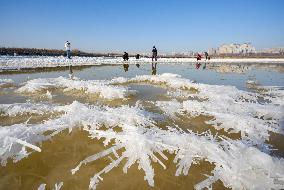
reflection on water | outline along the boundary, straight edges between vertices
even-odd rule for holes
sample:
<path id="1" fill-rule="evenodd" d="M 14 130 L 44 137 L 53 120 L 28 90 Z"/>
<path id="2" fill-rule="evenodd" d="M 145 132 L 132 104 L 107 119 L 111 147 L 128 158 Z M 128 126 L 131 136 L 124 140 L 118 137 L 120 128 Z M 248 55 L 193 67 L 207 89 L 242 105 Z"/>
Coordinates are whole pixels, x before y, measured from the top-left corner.
<path id="1" fill-rule="evenodd" d="M 152 75 L 156 75 L 157 73 L 157 62 L 152 62 Z"/>
<path id="2" fill-rule="evenodd" d="M 129 64 L 123 64 L 124 71 L 127 72 L 129 67 Z"/>
<path id="3" fill-rule="evenodd" d="M 1 74 L 0 78 L 13 79 L 16 83 L 0 86 L 0 104 L 9 104 L 29 101 L 34 102 L 43 102 L 62 105 L 69 104 L 76 100 L 80 102 L 95 105 L 104 105 L 112 107 L 117 107 L 123 105 L 135 105 L 138 101 L 148 112 L 161 113 L 153 103 L 155 101 L 161 101 L 172 100 L 167 94 L 167 88 L 142 84 L 132 84 L 127 86 L 132 90 L 136 90 L 137 94 L 122 100 L 105 100 L 94 94 L 86 94 L 81 91 L 70 91 L 66 92 L 61 89 L 50 89 L 52 100 L 45 96 L 46 91 L 33 94 L 19 94 L 14 91 L 28 80 L 39 78 L 52 78 L 64 76 L 76 77 L 87 80 L 98 80 L 111 79 L 115 77 L 134 77 L 138 75 L 156 75 L 159 68 L 159 74 L 166 73 L 177 73 L 183 77 L 197 82 L 218 85 L 232 85 L 247 92 L 253 90 L 247 86 L 246 80 L 253 80 L 262 85 L 277 86 L 283 86 L 284 82 L 283 65 L 266 65 L 214 64 L 207 62 L 197 68 L 195 64 L 160 64 L 154 63 L 150 64 L 138 63 L 134 65 L 125 64 L 117 66 L 95 66 L 77 70 L 70 65 L 66 70 L 58 70 L 46 72 L 36 72 L 13 74 Z M 64 182 L 63 189 L 88 189 L 90 178 L 96 173 L 105 167 L 116 156 L 105 157 L 83 167 L 75 175 L 71 175 L 71 169 L 88 156 L 104 150 L 103 141 L 90 139 L 88 133 L 78 128 L 70 133 L 67 130 L 57 135 L 50 141 L 42 142 L 42 153 L 34 152 L 27 158 L 16 163 L 8 162 L 7 167 L 0 166 L 0 189 L 19 189 L 23 190 L 36 189 L 42 183 L 47 183 L 47 189 L 51 189 L 60 181 Z M 205 179 L 206 175 L 210 175 L 214 165 L 203 159 L 199 164 L 192 164 L 188 175 L 175 177 L 176 167 L 173 163 L 174 155 L 165 153 L 169 160 L 162 160 L 166 167 L 165 171 L 156 161 L 153 165 L 155 172 L 155 188 L 150 187 L 144 179 L 144 172 L 137 169 L 137 164 L 133 165 L 126 174 L 122 172 L 125 161 L 106 175 L 104 175 L 104 181 L 98 185 L 97 189 L 193 189 L 195 184 Z M 190 130 L 201 133 L 208 130 L 214 135 L 223 135 L 232 139 L 240 139 L 240 133 L 232 133 L 222 130 L 217 130 L 207 123 L 213 117 L 205 116 L 189 117 L 185 115 L 177 115 L 173 118 L 160 117 L 155 120 L 158 127 L 164 129 L 168 126 L 178 125 L 183 130 Z M 58 115 L 31 115 L 17 116 L 0 116 L 0 125 L 5 126 L 25 122 L 29 119 L 29 123 L 39 123 L 52 118 L 56 118 Z M 279 151 L 275 151 L 275 155 L 284 157 L 283 135 L 272 134 L 270 141 L 274 148 L 278 147 Z M 213 184 L 213 189 L 226 189 L 220 180 Z"/>
<path id="4" fill-rule="evenodd" d="M 72 69 L 72 65 L 69 65 L 69 78 L 72 79 L 74 78 L 73 70 Z"/>
<path id="5" fill-rule="evenodd" d="M 100 80 L 110 79 L 121 76 L 126 77 L 133 77 L 137 75 L 148 75 L 156 72 L 158 66 L 159 74 L 167 72 L 168 73 L 175 73 L 179 74 L 183 77 L 203 83 L 222 85 L 232 85 L 238 87 L 239 89 L 246 90 L 245 81 L 252 77 L 254 77 L 261 85 L 274 85 L 281 86 L 284 82 L 284 75 L 283 77 L 284 68 L 284 64 L 225 64 L 209 63 L 203 64 L 206 68 L 202 70 L 195 70 L 195 64 L 167 64 L 151 65 L 141 62 L 138 66 L 126 64 L 123 65 L 123 72 L 119 69 L 120 65 L 110 66 L 101 66 L 83 67 L 79 69 L 72 67 L 73 75 L 82 79 L 91 80 L 97 79 Z M 16 83 L 20 83 L 37 78 L 53 78 L 61 76 L 68 76 L 70 71 L 68 68 L 64 70 L 57 70 L 53 69 L 49 71 L 28 72 L 16 74 L 15 73 L 11 74 L 0 73 L 0 78 L 12 78 Z"/>

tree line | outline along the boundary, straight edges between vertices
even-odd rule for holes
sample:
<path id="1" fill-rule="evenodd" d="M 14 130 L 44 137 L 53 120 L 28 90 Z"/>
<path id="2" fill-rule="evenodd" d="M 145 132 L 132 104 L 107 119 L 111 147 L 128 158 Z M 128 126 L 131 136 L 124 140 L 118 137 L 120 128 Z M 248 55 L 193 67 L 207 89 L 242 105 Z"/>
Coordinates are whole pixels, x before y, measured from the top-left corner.
<path id="1" fill-rule="evenodd" d="M 7 55 L 14 56 L 12 55 L 29 56 L 66 56 L 66 51 L 62 50 L 54 49 L 47 49 L 29 48 L 12 48 L 0 47 L 0 55 Z M 72 51 L 72 56 L 80 56 L 91 57 L 100 56 L 104 56 L 107 54 L 99 53 L 91 53 L 85 52 L 75 49 L 73 50 Z"/>

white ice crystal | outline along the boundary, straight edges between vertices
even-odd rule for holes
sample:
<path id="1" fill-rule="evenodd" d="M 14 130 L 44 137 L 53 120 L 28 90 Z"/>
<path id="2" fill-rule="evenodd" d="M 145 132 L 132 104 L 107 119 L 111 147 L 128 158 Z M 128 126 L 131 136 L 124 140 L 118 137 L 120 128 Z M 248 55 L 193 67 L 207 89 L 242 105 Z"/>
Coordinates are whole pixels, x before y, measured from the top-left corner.
<path id="1" fill-rule="evenodd" d="M 26 68 L 32 68 L 55 67 L 61 67 L 63 66 L 68 67 L 70 64 L 74 66 L 95 65 L 122 64 L 124 63 L 122 57 L 110 58 L 112 57 L 83 57 L 73 56 L 71 60 L 66 58 L 62 56 L 0 56 L 0 69 L 11 70 Z M 239 59 L 235 58 L 214 58 L 210 60 L 210 63 L 270 63 L 283 63 L 284 59 L 274 58 L 276 59 L 270 58 L 243 58 Z M 175 63 L 189 63 L 193 64 L 197 62 L 195 58 L 159 58 L 158 62 L 163 64 L 168 63 L 172 64 Z M 141 57 L 138 62 L 134 57 L 130 57 L 129 62 L 131 64 L 137 64 L 137 62 L 142 63 L 150 63 L 152 59 Z M 206 62 L 204 59 L 200 62 Z"/>
<path id="2" fill-rule="evenodd" d="M 18 89 L 17 88 L 17 92 L 22 93 L 36 93 L 34 92 L 45 90 L 59 88 L 63 89 L 65 91 L 76 90 L 80 90 L 85 92 L 86 93 L 90 93 L 99 94 L 100 98 L 111 99 L 122 99 L 127 97 L 133 94 L 135 94 L 135 91 L 131 90 L 130 90 L 126 87 L 111 85 L 110 85 L 108 81 L 88 80 L 73 79 L 75 80 L 63 77 L 59 77 L 57 78 L 40 78 L 27 81 L 23 86 Z"/>
<path id="3" fill-rule="evenodd" d="M 56 182 L 55 187 L 53 190 L 60 190 L 63 185 L 63 182 L 59 182 L 58 185 Z"/>
<path id="4" fill-rule="evenodd" d="M 12 84 L 15 82 L 11 79 L 0 79 L 0 88 L 5 86 L 8 85 Z"/>
<path id="5" fill-rule="evenodd" d="M 90 126 L 88 130 L 93 138 L 99 139 L 103 138 L 110 142 L 110 138 L 114 140 L 115 144 L 110 148 L 87 158 L 79 163 L 77 167 L 72 170 L 73 174 L 80 169 L 81 165 L 94 161 L 113 153 L 123 147 L 125 151 L 103 169 L 94 175 L 90 182 L 90 189 L 95 189 L 102 179 L 102 175 L 108 172 L 119 164 L 125 159 L 126 163 L 123 168 L 124 172 L 135 163 L 138 163 L 138 168 L 142 168 L 145 173 L 145 178 L 150 186 L 154 186 L 154 170 L 150 163 L 154 162 L 158 162 L 162 168 L 166 167 L 156 154 L 163 159 L 168 160 L 164 153 L 176 154 L 174 161 L 177 166 L 176 175 L 187 175 L 192 164 L 196 164 L 201 160 L 205 160 L 215 165 L 215 169 L 212 172 L 212 177 L 208 177 L 215 180 L 206 181 L 206 183 L 197 184 L 197 189 L 202 186 L 208 187 L 217 180 L 220 179 L 226 187 L 230 187 L 234 189 L 250 189 L 248 188 L 258 189 L 279 188 L 283 186 L 284 166 L 284 160 L 275 158 L 257 149 L 246 144 L 241 141 L 231 140 L 223 138 L 221 141 L 217 141 L 210 133 L 196 134 L 190 131 L 186 132 L 178 129 L 170 128 L 167 130 L 163 130 L 156 127 L 151 127 L 128 125 L 121 124 L 122 132 L 116 132 L 112 129 L 102 130 Z"/>
<path id="6" fill-rule="evenodd" d="M 192 99 L 180 103 L 175 100 L 167 102 L 157 102 L 156 105 L 160 107 L 164 112 L 172 117 L 175 117 L 175 113 L 182 113 L 185 111 L 191 114 L 191 116 L 196 116 L 201 115 L 212 116 L 215 118 L 206 123 L 213 125 L 216 129 L 224 129 L 231 132 L 241 132 L 242 138 L 250 141 L 256 144 L 263 145 L 264 141 L 269 139 L 269 132 L 281 133 L 284 134 L 283 129 L 279 125 L 283 119 L 284 111 L 284 107 L 276 104 L 275 102 L 284 104 L 284 99 L 281 99 L 284 92 L 284 90 L 276 89 L 269 91 L 265 94 L 261 94 L 243 91 L 232 86 L 212 85 L 197 83 L 191 81 L 187 79 L 182 78 L 178 75 L 169 73 L 163 73 L 165 74 L 153 76 L 149 75 L 138 76 L 129 79 L 123 78 L 116 78 L 111 81 L 115 84 L 130 83 L 149 83 L 155 85 L 159 85 L 166 86 L 172 89 L 173 93 L 168 93 L 168 95 L 186 97 Z M 260 104 L 258 100 L 260 97 L 264 99 L 275 100 L 268 103 Z"/>
<path id="7" fill-rule="evenodd" d="M 38 190 L 45 190 L 45 188 L 46 184 L 40 184 L 40 187 L 39 185 Z"/>
<path id="8" fill-rule="evenodd" d="M 46 94 L 45 95 L 47 98 L 51 100 L 52 99 L 52 95 L 50 91 L 47 90 Z"/>
<path id="9" fill-rule="evenodd" d="M 17 142 L 25 142 L 31 145 L 34 145 L 40 142 L 48 139 L 65 129 L 69 129 L 71 131 L 73 127 L 80 126 L 86 126 L 90 125 L 95 126 L 104 125 L 109 126 L 113 126 L 117 125 L 117 122 L 128 123 L 136 123 L 143 126 L 150 116 L 151 115 L 136 107 L 123 106 L 115 109 L 107 107 L 87 106 L 76 101 L 75 100 L 72 104 L 64 106 L 56 106 L 50 109 L 46 109 L 45 104 L 42 105 L 43 110 L 40 110 L 41 105 L 31 106 L 25 111 L 40 114 L 44 112 L 56 112 L 63 113 L 61 116 L 55 119 L 48 120 L 43 123 L 37 124 L 28 124 L 26 123 L 16 124 L 9 126 L 0 126 L 0 154 L 1 164 L 5 165 L 8 158 L 13 158 L 15 162 L 19 160 L 14 158 L 22 158 L 28 156 L 28 152 L 21 150 L 27 146 Z M 23 113 L 21 109 L 18 108 L 10 114 L 16 114 Z M 47 131 L 53 132 L 49 135 L 43 135 Z M 14 110 L 14 106 L 9 105 Z M 38 111 L 34 112 L 35 107 Z M 23 107 L 27 105 L 24 103 Z M 9 111 L 5 112 L 9 114 Z M 30 149 L 33 146 L 29 146 Z M 148 122 L 149 126 L 150 122 Z"/>
<path id="10" fill-rule="evenodd" d="M 164 153 L 175 154 L 174 162 L 177 166 L 176 175 L 187 175 L 191 165 L 197 163 L 201 160 L 207 160 L 215 165 L 212 175 L 208 180 L 203 183 L 197 184 L 196 188 L 211 186 L 214 181 L 220 179 L 226 187 L 230 187 L 234 189 L 238 189 L 242 188 L 246 189 L 251 188 L 257 189 L 284 188 L 283 182 L 284 172 L 284 160 L 273 157 L 248 144 L 244 141 L 234 140 L 218 137 L 214 137 L 209 133 L 197 134 L 190 131 L 183 131 L 177 128 L 159 129 L 155 123 L 156 114 L 145 111 L 141 106 L 137 105 L 133 107 L 128 106 L 124 106 L 113 108 L 102 106 L 97 106 L 85 105 L 78 102 L 73 102 L 72 104 L 64 106 L 57 106 L 53 109 L 63 113 L 60 117 L 46 121 L 41 124 L 15 124 L 11 126 L 0 127 L 0 153 L 1 163 L 5 164 L 8 158 L 12 158 L 17 161 L 27 156 L 31 153 L 26 151 L 25 144 L 18 141 L 27 143 L 30 148 L 39 143 L 50 138 L 65 129 L 82 126 L 84 130 L 88 131 L 92 139 L 103 139 L 104 145 L 110 148 L 87 158 L 79 163 L 79 165 L 72 170 L 73 174 L 80 169 L 81 165 L 104 157 L 114 153 L 116 159 L 96 174 L 90 181 L 90 189 L 95 189 L 102 178 L 102 175 L 109 172 L 124 160 L 126 160 L 123 170 L 124 172 L 135 163 L 145 172 L 145 180 L 152 186 L 154 186 L 154 170 L 152 166 L 152 162 L 157 162 L 164 168 L 163 160 L 168 160 Z M 43 135 L 47 131 L 53 132 L 49 135 Z M 121 129 L 116 131 L 116 126 Z"/>
<path id="11" fill-rule="evenodd" d="M 31 114 L 35 114 L 42 115 L 46 113 L 52 112 L 56 112 L 55 107 L 50 104 L 36 103 L 26 102 L 28 103 L 23 103 L 5 104 L 0 104 L 0 115 L 14 116 L 18 115 Z"/>
<path id="12" fill-rule="evenodd" d="M 217 129 L 224 129 L 229 132 L 241 133 L 242 139 L 250 141 L 256 144 L 263 145 L 264 141 L 269 140 L 269 132 L 273 132 L 277 133 L 284 134 L 283 130 L 280 124 L 283 118 L 284 112 L 283 107 L 272 105 L 262 105 L 253 103 L 245 102 L 226 102 L 226 98 L 219 101 L 206 101 L 188 100 L 181 103 L 175 100 L 169 101 L 159 101 L 155 104 L 162 109 L 165 113 L 173 117 L 178 113 L 182 115 L 188 113 L 194 117 L 199 115 L 212 116 L 215 118 L 205 122 L 213 126 Z"/>
<path id="13" fill-rule="evenodd" d="M 90 180 L 89 189 L 95 189 L 100 184 L 106 174 L 119 165 L 123 164 L 123 172 L 127 172 L 129 168 L 135 164 L 145 172 L 144 180 L 151 186 L 155 185 L 155 173 L 152 163 L 157 162 L 163 170 L 167 167 L 163 162 L 168 159 L 166 155 L 170 154 L 174 156 L 173 162 L 176 166 L 176 176 L 189 174 L 191 166 L 202 161 L 210 162 L 214 168 L 206 179 L 195 185 L 195 189 L 211 188 L 213 183 L 219 180 L 228 188 L 237 189 L 284 189 L 284 159 L 275 157 L 264 151 L 260 148 L 269 137 L 269 132 L 282 133 L 280 122 L 283 117 L 283 105 L 272 101 L 260 103 L 259 98 L 270 97 L 274 100 L 281 95 L 280 88 L 274 90 L 273 94 L 246 92 L 231 86 L 222 86 L 202 84 L 198 84 L 174 74 L 164 74 L 155 76 L 138 76 L 132 79 L 116 78 L 110 82 L 106 81 L 103 85 L 111 87 L 116 84 L 129 83 L 146 83 L 163 86 L 173 91 L 180 90 L 180 93 L 172 93 L 168 95 L 175 96 L 181 95 L 189 99 L 179 102 L 178 100 L 154 102 L 169 117 L 175 117 L 179 114 L 189 114 L 193 116 L 204 115 L 213 116 L 209 123 L 218 129 L 222 128 L 234 132 L 241 132 L 243 138 L 234 140 L 218 135 L 214 136 L 208 131 L 200 134 L 187 130 L 183 130 L 176 126 L 169 126 L 163 129 L 158 127 L 156 122 L 161 116 L 145 110 L 138 102 L 135 106 L 124 105 L 117 107 L 87 105 L 75 101 L 69 105 L 58 105 L 31 103 L 0 105 L 1 114 L 12 116 L 23 114 L 38 114 L 58 112 L 59 116 L 54 119 L 50 119 L 38 124 L 24 123 L 0 127 L 0 154 L 1 164 L 5 165 L 9 158 L 15 162 L 26 157 L 34 151 L 41 151 L 40 143 L 67 129 L 71 132 L 74 127 L 79 127 L 88 132 L 90 137 L 95 141 L 101 139 L 106 149 L 96 153 L 79 162 L 71 171 L 73 175 L 80 175 L 79 169 L 88 163 L 112 155 L 113 159 L 100 171 L 94 171 L 94 175 Z M 99 81 L 84 81 L 76 79 L 57 78 L 55 79 L 41 79 L 28 81 L 19 91 L 28 91 L 47 90 L 51 88 L 59 88 L 83 90 L 89 92 L 101 93 L 95 86 Z M 56 188 L 62 187 L 60 183 Z M 277 102 L 282 102 L 281 97 Z"/>
<path id="14" fill-rule="evenodd" d="M 257 81 L 253 81 L 249 80 L 245 82 L 248 84 L 247 87 L 256 91 L 264 96 L 263 98 L 274 104 L 275 104 L 279 105 L 284 106 L 284 87 L 276 86 L 261 86 Z"/>

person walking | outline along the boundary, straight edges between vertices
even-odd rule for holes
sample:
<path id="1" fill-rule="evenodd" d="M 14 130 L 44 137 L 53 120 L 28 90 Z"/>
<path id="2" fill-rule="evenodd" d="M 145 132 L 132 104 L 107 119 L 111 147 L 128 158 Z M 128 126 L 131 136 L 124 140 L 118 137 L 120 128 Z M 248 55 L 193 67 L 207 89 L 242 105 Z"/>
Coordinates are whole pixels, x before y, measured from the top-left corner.
<path id="1" fill-rule="evenodd" d="M 152 53 L 152 63 L 154 60 L 154 58 L 156 62 L 157 60 L 157 50 L 155 46 L 153 46 Z"/>
<path id="2" fill-rule="evenodd" d="M 68 58 L 71 59 L 71 45 L 69 41 L 66 41 L 65 46 L 66 51 L 67 55 Z"/>

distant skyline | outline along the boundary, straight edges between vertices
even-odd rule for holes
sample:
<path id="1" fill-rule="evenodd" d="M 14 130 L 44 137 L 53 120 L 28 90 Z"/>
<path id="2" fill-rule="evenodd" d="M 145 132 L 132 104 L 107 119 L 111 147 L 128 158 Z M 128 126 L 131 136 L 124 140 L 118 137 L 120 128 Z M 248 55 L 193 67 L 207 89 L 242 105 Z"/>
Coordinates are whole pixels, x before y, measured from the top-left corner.
<path id="1" fill-rule="evenodd" d="M 90 52 L 149 52 L 154 44 L 160 52 L 170 52 L 201 51 L 220 46 L 222 44 L 251 42 L 258 50 L 260 49 L 284 46 L 284 0 L 278 0 L 207 0 L 200 1 L 186 0 L 175 1 L 165 0 L 157 0 L 153 1 L 147 0 L 140 1 L 132 0 L 98 0 L 72 1 L 54 0 L 42 1 L 30 0 L 26 1 L 20 0 L 2 0 L 0 8 L 1 27 L 0 32 L 0 46 L 13 47 L 45 48 L 64 49 L 64 44 L 67 39 L 71 42 L 72 48 Z"/>

